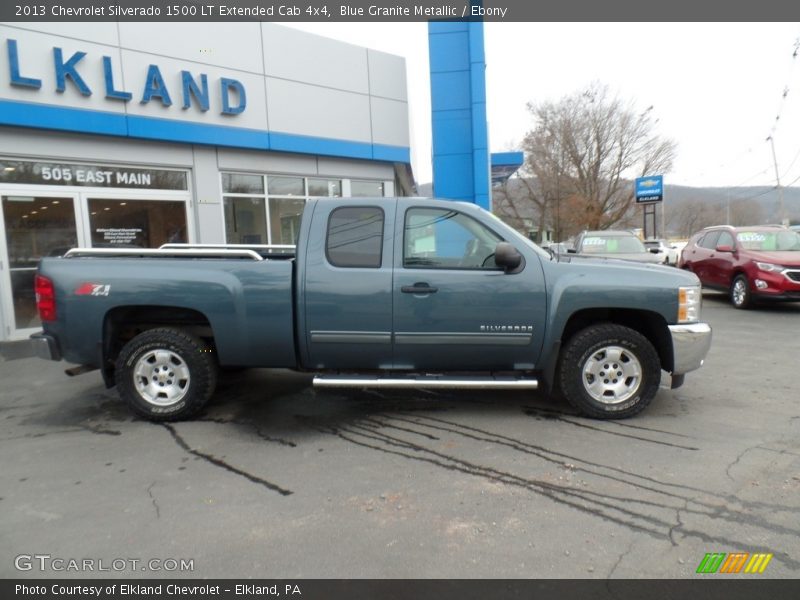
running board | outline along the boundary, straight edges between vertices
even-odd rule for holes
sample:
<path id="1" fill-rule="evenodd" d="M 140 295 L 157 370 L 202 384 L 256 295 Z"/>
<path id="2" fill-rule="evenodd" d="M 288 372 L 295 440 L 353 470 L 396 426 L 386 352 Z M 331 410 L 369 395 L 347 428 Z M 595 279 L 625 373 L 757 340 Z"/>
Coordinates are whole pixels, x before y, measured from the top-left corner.
<path id="1" fill-rule="evenodd" d="M 331 388 L 400 388 L 423 389 L 538 389 L 538 380 L 534 378 L 522 378 L 491 376 L 476 378 L 437 376 L 385 377 L 328 375 L 314 376 L 313 383 L 314 387 Z"/>

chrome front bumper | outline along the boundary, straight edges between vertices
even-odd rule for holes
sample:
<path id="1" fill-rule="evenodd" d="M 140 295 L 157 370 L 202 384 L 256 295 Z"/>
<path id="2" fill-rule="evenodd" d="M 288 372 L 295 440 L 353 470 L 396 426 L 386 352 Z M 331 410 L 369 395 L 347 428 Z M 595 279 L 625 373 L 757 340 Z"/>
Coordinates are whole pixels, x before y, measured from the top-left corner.
<path id="1" fill-rule="evenodd" d="M 669 325 L 672 340 L 673 354 L 673 375 L 682 375 L 701 367 L 710 348 L 712 333 L 711 327 L 705 323 L 694 323 L 690 324 Z"/>

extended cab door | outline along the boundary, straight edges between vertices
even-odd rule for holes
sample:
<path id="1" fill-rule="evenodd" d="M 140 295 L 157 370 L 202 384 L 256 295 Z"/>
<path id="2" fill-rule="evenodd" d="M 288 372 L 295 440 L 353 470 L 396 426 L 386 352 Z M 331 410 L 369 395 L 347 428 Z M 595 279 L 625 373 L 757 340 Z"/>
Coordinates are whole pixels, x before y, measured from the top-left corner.
<path id="1" fill-rule="evenodd" d="M 374 202 L 354 199 L 350 204 L 346 200 L 314 202 L 310 226 L 302 232 L 306 237 L 305 247 L 298 257 L 299 280 L 298 301 L 298 336 L 305 336 L 302 365 L 315 369 L 385 369 L 391 367 L 392 357 L 391 331 L 392 311 L 392 292 L 393 226 L 396 201 L 382 199 Z"/>
<path id="2" fill-rule="evenodd" d="M 515 273 L 507 273 L 495 266 L 493 253 L 497 242 L 502 240 L 500 223 L 490 224 L 491 217 L 481 220 L 481 214 L 455 204 L 451 207 L 446 201 L 438 202 L 436 207 L 401 198 L 398 204 L 395 247 L 394 308 L 394 368 L 421 370 L 509 370 L 534 368 L 540 352 L 545 328 L 546 301 L 545 286 L 540 260 L 535 251 L 519 240 L 508 239 L 526 259 Z"/>

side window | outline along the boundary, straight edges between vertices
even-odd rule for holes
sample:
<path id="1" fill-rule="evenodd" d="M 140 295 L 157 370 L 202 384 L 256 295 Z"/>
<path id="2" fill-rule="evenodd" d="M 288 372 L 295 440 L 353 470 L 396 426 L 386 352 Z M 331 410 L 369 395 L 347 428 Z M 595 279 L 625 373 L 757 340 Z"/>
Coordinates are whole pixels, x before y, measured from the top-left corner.
<path id="1" fill-rule="evenodd" d="M 497 269 L 493 259 L 496 244 L 503 239 L 474 219 L 455 210 L 432 208 L 412 208 L 407 211 L 405 221 L 403 266 L 407 268 L 478 269 Z"/>
<path id="2" fill-rule="evenodd" d="M 327 228 L 326 255 L 329 263 L 335 267 L 356 268 L 381 268 L 381 262 L 383 242 L 384 214 L 382 208 L 366 206 L 362 207 L 353 206 L 336 208 L 330 215 Z"/>
<path id="3" fill-rule="evenodd" d="M 720 231 L 712 231 L 703 236 L 702 239 L 698 242 L 698 246 L 709 249 L 715 249 L 720 235 Z"/>
<path id="4" fill-rule="evenodd" d="M 732 235 L 726 231 L 721 232 L 717 241 L 714 247 L 725 245 L 732 247 L 735 247 L 735 243 Z"/>

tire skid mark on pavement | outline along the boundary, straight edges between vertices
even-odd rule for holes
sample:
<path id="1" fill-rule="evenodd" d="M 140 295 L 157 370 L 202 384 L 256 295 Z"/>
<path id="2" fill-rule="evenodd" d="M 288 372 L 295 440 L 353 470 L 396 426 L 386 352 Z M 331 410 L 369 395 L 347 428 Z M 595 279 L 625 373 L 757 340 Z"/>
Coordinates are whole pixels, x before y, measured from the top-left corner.
<path id="1" fill-rule="evenodd" d="M 607 434 L 650 443 L 660 445 L 676 448 L 689 451 L 698 451 L 699 447 L 686 446 L 669 442 L 609 430 L 604 428 L 575 421 L 559 416 L 554 416 L 548 415 L 546 419 L 563 422 L 577 427 L 589 429 Z M 540 417 L 541 413 L 540 409 L 531 407 L 525 407 L 524 412 L 527 416 Z"/>
<path id="2" fill-rule="evenodd" d="M 604 421 L 604 424 L 664 434 L 687 439 L 696 439 L 695 437 L 680 433 L 629 423 L 613 420 Z M 563 420 L 567 422 L 573 423 L 563 418 L 565 415 L 563 411 L 550 410 L 540 407 L 526 407 L 526 409 L 538 412 L 536 416 L 540 416 L 547 419 L 558 420 Z M 580 416 L 578 414 L 565 416 Z M 668 387 L 663 389 L 669 389 Z"/>
<path id="3" fill-rule="evenodd" d="M 254 430 L 256 436 L 265 441 L 275 443 L 289 447 L 297 447 L 296 443 L 289 440 L 268 435 L 252 421 L 233 418 L 229 419 L 217 417 L 203 416 L 192 420 L 199 422 L 207 422 L 224 425 L 231 424 L 250 428 Z"/>
<path id="4" fill-rule="evenodd" d="M 160 425 L 167 429 L 178 446 L 188 453 L 200 458 L 213 465 L 240 476 L 252 482 L 285 496 L 293 494 L 293 491 L 281 487 L 275 484 L 232 465 L 210 454 L 202 452 L 191 447 L 180 435 L 177 431 L 174 425 L 167 423 L 160 423 Z"/>
<path id="5" fill-rule="evenodd" d="M 747 508 L 768 508 L 772 511 L 796 512 L 789 507 L 758 502 L 751 502 L 682 484 L 661 482 L 656 479 L 595 462 L 590 462 L 529 444 L 520 440 L 420 413 L 402 414 L 383 413 L 363 419 L 355 419 L 345 424 L 328 422 L 324 419 L 296 415 L 307 426 L 361 447 L 433 465 L 445 469 L 524 489 L 576 510 L 677 546 L 676 534 L 715 544 L 723 544 L 754 552 L 764 550 L 760 547 L 688 527 L 684 520 L 686 515 L 761 529 L 770 533 L 795 537 L 800 535 L 800 530 L 768 521 L 762 517 L 748 512 Z M 615 495 L 519 475 L 488 465 L 481 465 L 401 437 L 412 425 L 424 430 L 410 432 L 419 436 L 427 430 L 447 431 L 472 440 L 503 445 L 553 464 L 626 486 L 630 493 Z M 800 562 L 783 553 L 776 553 L 775 559 L 793 569 L 800 569 Z M 715 500 L 725 504 L 735 503 L 745 508 L 741 509 L 718 505 Z M 575 465 L 565 463 L 565 459 L 575 461 Z M 651 493 L 651 498 L 636 496 Z M 664 511 L 670 516 L 659 514 L 655 511 Z M 401 432 L 389 434 L 386 429 Z"/>

